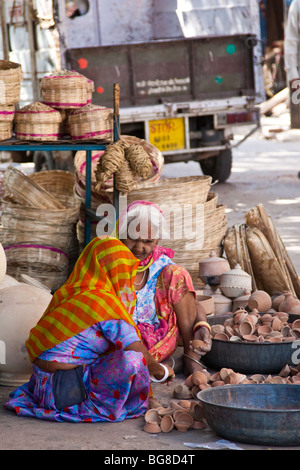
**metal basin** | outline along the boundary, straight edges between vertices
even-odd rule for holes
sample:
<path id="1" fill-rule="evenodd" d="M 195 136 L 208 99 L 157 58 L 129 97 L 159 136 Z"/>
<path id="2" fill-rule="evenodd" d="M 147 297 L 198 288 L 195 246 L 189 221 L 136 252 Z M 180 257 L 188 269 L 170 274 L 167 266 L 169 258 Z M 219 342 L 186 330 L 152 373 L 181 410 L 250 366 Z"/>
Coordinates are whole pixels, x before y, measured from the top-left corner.
<path id="1" fill-rule="evenodd" d="M 286 364 L 297 365 L 292 363 L 292 355 L 296 352 L 297 343 L 294 341 L 290 342 L 274 343 L 267 342 L 261 343 L 252 343 L 243 341 L 239 342 L 234 342 L 216 339 L 212 339 L 212 349 L 200 360 L 208 367 L 219 371 L 223 367 L 232 369 L 236 372 L 248 374 L 258 373 L 265 374 L 277 374 Z M 210 324 L 223 323 L 228 316 L 213 317 L 209 320 Z M 300 346 L 300 340 L 298 340 L 298 349 Z M 288 321 L 294 321 L 290 317 Z"/>
<path id="2" fill-rule="evenodd" d="M 208 424 L 218 435 L 230 440 L 251 444 L 281 446 L 300 446 L 300 386 L 291 384 L 245 384 L 243 385 L 229 385 L 207 389 L 199 392 L 196 397 L 202 402 L 204 416 Z"/>

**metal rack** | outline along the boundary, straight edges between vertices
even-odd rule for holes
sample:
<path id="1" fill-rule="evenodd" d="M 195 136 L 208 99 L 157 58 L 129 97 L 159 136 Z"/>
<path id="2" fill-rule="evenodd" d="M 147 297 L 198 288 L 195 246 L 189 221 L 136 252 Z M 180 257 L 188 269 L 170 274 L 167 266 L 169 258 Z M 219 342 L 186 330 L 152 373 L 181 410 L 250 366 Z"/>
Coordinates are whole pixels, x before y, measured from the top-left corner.
<path id="1" fill-rule="evenodd" d="M 17 140 L 13 138 L 6 141 L 0 142 L 0 151 L 65 151 L 78 151 L 82 150 L 86 151 L 86 175 L 85 198 L 85 244 L 89 244 L 91 233 L 91 220 L 101 220 L 101 217 L 97 217 L 91 208 L 91 181 L 92 159 L 92 151 L 100 151 L 106 149 L 107 144 L 101 144 L 87 141 L 81 143 L 69 142 L 65 140 L 52 142 L 26 142 Z M 119 140 L 119 86 L 116 82 L 114 85 L 114 141 Z M 118 218 L 118 192 L 114 187 L 114 204 L 117 216 Z"/>

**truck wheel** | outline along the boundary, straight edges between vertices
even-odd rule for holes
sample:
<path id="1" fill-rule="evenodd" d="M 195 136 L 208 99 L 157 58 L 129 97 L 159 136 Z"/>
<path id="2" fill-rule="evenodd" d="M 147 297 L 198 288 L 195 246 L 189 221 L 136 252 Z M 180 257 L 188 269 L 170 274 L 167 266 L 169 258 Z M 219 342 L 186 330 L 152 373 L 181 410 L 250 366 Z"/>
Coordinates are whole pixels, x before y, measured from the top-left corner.
<path id="1" fill-rule="evenodd" d="M 35 172 L 37 172 L 45 170 L 53 170 L 55 169 L 55 165 L 53 157 L 51 151 L 36 151 L 35 153 L 34 151 L 33 161 L 35 165 Z"/>
<path id="2" fill-rule="evenodd" d="M 199 162 L 202 171 L 204 175 L 208 175 L 212 177 L 213 181 L 217 181 L 222 182 L 226 181 L 229 177 L 231 173 L 232 161 L 232 149 L 227 149 L 220 152 L 217 156 L 205 159 Z"/>

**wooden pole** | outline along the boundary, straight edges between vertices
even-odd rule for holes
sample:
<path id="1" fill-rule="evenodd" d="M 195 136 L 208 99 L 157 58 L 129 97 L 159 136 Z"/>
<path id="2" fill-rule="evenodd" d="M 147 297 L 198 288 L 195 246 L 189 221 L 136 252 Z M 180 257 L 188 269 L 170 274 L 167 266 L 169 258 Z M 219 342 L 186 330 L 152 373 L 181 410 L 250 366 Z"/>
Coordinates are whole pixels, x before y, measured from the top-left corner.
<path id="1" fill-rule="evenodd" d="M 0 0 L 0 10 L 1 30 L 2 39 L 3 55 L 3 59 L 5 60 L 9 60 L 8 37 L 7 39 L 7 27 L 5 17 L 4 4 L 4 0 Z"/>
<path id="2" fill-rule="evenodd" d="M 120 136 L 119 110 L 120 98 L 120 90 L 119 83 L 114 83 L 113 90 L 113 95 L 114 117 L 114 140 L 115 142 L 119 140 Z M 115 178 L 114 176 L 113 189 L 113 203 L 115 210 L 116 222 L 119 218 L 119 191 L 116 189 L 115 184 Z M 118 236 L 118 233 L 115 235 Z"/>

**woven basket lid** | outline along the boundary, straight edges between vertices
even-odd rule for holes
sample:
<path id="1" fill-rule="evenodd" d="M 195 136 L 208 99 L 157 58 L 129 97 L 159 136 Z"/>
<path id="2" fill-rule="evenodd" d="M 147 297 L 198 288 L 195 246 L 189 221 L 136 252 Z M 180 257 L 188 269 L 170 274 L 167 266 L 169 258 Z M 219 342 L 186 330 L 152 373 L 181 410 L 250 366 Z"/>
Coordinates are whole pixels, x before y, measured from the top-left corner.
<path id="1" fill-rule="evenodd" d="M 21 82 L 23 77 L 22 71 L 21 64 L 7 60 L 0 60 L 0 77 L 2 80 L 10 82 L 11 81 L 17 81 Z"/>
<path id="2" fill-rule="evenodd" d="M 82 107 L 71 112 L 69 116 L 69 123 L 77 123 L 94 120 L 99 120 L 111 119 L 113 116 L 113 109 L 102 106 L 96 105 L 90 103 Z"/>
<path id="3" fill-rule="evenodd" d="M 23 107 L 15 113 L 15 122 L 39 123 L 43 122 L 50 123 L 58 123 L 62 122 L 62 117 L 60 112 L 51 107 L 40 102 L 34 102 L 30 104 Z"/>
<path id="4" fill-rule="evenodd" d="M 42 89 L 59 87 L 57 88 L 68 88 L 71 86 L 82 88 L 86 88 L 89 90 L 94 91 L 94 82 L 81 74 L 75 71 L 65 70 L 60 70 L 62 71 L 57 71 L 49 74 L 45 76 L 41 79 L 41 87 Z"/>

